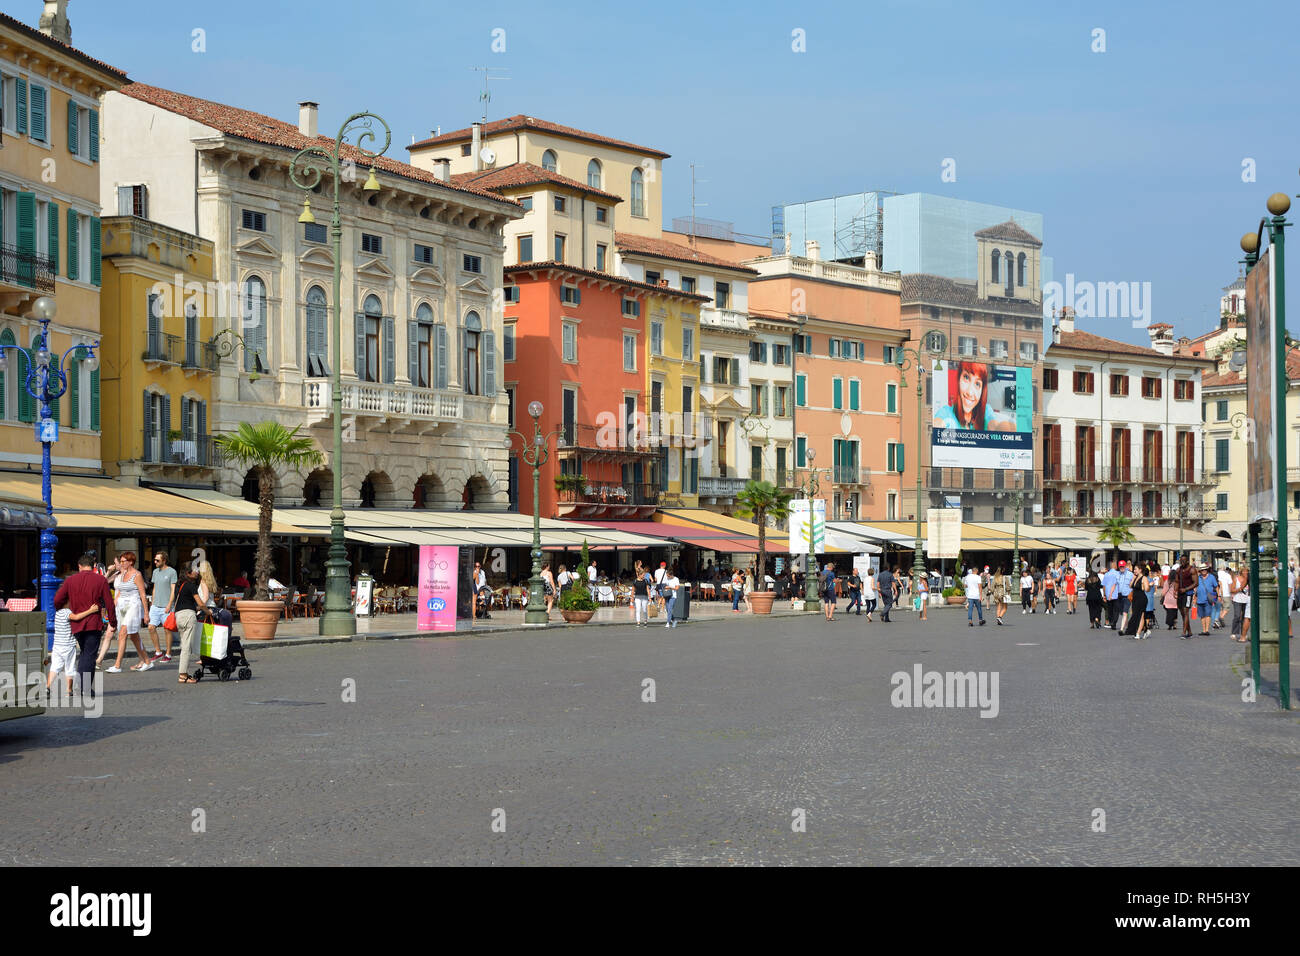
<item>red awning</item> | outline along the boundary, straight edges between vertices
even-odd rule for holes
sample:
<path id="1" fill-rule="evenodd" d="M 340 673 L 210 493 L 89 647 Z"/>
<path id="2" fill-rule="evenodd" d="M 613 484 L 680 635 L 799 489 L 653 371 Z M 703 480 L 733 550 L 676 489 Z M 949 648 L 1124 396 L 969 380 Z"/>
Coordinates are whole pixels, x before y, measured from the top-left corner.
<path id="1" fill-rule="evenodd" d="M 630 533 L 665 539 L 665 544 L 675 542 L 724 553 L 757 553 L 757 538 L 748 538 L 713 529 L 651 521 L 612 521 L 584 520 L 584 524 Z"/>

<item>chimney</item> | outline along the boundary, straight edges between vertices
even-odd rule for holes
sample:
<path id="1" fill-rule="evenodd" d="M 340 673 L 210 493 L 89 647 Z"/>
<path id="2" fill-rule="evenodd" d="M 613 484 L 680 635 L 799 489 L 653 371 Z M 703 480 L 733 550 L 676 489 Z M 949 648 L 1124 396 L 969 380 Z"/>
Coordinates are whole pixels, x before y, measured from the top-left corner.
<path id="1" fill-rule="evenodd" d="M 477 121 L 472 124 L 472 138 L 471 149 L 473 157 L 473 167 L 476 172 L 482 169 L 482 163 L 480 157 L 480 153 L 482 146 L 482 124 Z"/>
<path id="2" fill-rule="evenodd" d="M 301 135 L 311 138 L 318 137 L 318 103 L 309 101 L 301 101 L 299 105 L 299 121 L 298 128 Z"/>
<path id="3" fill-rule="evenodd" d="M 38 24 L 39 31 L 65 44 L 71 45 L 70 24 L 66 12 L 67 0 L 44 0 L 44 10 Z"/>
<path id="4" fill-rule="evenodd" d="M 806 252 L 805 257 L 811 260 L 820 260 L 820 243 L 816 240 L 805 240 L 805 246 Z"/>
<path id="5" fill-rule="evenodd" d="M 450 181 L 450 159 L 443 157 L 433 159 L 433 175 L 437 180 L 445 183 Z"/>
<path id="6" fill-rule="evenodd" d="M 1073 308 L 1068 306 L 1064 306 L 1059 310 L 1057 321 L 1055 328 L 1054 342 L 1059 343 L 1059 333 L 1071 333 L 1075 332 L 1075 312 Z"/>
<path id="7" fill-rule="evenodd" d="M 1172 332 L 1172 325 L 1160 323 L 1149 327 L 1148 332 L 1151 343 L 1151 348 L 1160 354 L 1170 356 L 1174 354 L 1175 341 Z"/>

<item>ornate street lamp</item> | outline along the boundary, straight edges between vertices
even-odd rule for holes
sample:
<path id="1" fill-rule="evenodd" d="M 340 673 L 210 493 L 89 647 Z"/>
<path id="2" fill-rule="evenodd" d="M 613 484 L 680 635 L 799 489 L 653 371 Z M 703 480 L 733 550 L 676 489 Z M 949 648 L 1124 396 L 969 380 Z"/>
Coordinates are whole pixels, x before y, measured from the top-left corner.
<path id="1" fill-rule="evenodd" d="M 72 353 L 80 352 L 83 367 L 91 373 L 98 367 L 97 340 L 90 345 L 79 344 L 67 349 L 60 358 L 50 352 L 49 325 L 58 311 L 54 298 L 42 296 L 33 303 L 33 312 L 41 325 L 41 331 L 34 355 L 17 345 L 0 345 L 0 372 L 6 367 L 8 350 L 20 352 L 28 356 L 26 376 L 19 384 L 40 406 L 40 413 L 35 425 L 35 437 L 42 445 L 42 495 L 47 515 L 41 524 L 40 547 L 41 551 L 40 604 L 46 615 L 47 650 L 52 650 L 54 633 L 54 598 L 60 582 L 55 576 L 55 555 L 57 543 L 52 505 L 51 445 L 58 440 L 58 423 L 52 418 L 51 403 L 56 402 L 68 389 L 65 367 Z"/>
<path id="2" fill-rule="evenodd" d="M 562 435 L 562 428 L 543 434 L 539 422 L 544 410 L 542 403 L 535 400 L 528 405 L 528 412 L 533 421 L 533 434 L 531 438 L 519 431 L 509 431 L 504 441 L 507 449 L 513 449 L 515 436 L 521 442 L 521 459 L 533 469 L 533 518 L 532 571 L 529 581 L 529 600 L 525 611 L 524 624 L 530 626 L 546 626 L 549 622 L 543 591 L 543 581 L 541 577 L 540 500 L 539 493 L 540 469 L 549 459 L 550 438 Z"/>
<path id="3" fill-rule="evenodd" d="M 920 348 L 900 347 L 898 349 L 898 367 L 900 371 L 900 387 L 906 387 L 905 373 L 910 367 L 916 370 L 916 399 L 917 439 L 915 456 L 916 482 L 915 500 L 916 516 L 912 595 L 920 594 L 920 579 L 926 574 L 922 555 L 922 475 L 921 452 L 923 440 L 923 424 L 925 416 L 923 396 L 923 380 L 926 369 Z M 940 330 L 930 329 L 925 332 L 922 338 L 927 354 L 937 356 L 946 352 L 947 343 L 946 334 Z"/>
<path id="4" fill-rule="evenodd" d="M 368 193 L 380 190 L 373 163 L 384 154 L 391 143 L 391 131 L 387 123 L 376 114 L 364 112 L 351 115 L 341 126 L 331 149 L 318 145 L 309 146 L 297 153 L 290 164 L 290 179 L 308 194 L 319 186 L 324 173 L 328 170 L 333 178 L 333 198 L 331 228 L 333 252 L 333 295 L 331 316 L 333 451 L 332 463 L 333 497 L 330 515 L 330 542 L 326 566 L 326 592 L 324 610 L 320 617 L 319 631 L 323 635 L 345 636 L 355 634 L 356 624 L 351 605 L 350 572 L 346 549 L 342 500 L 342 444 L 341 311 L 342 230 L 340 196 L 343 165 L 352 161 L 343 159 L 344 148 L 358 153 L 370 163 L 369 175 L 363 187 Z M 376 140 L 375 122 L 382 127 L 384 138 L 382 147 L 373 151 L 361 144 Z M 308 196 L 304 200 L 300 223 L 315 223 Z M 357 133 L 355 145 L 347 142 L 348 134 Z"/>
<path id="5" fill-rule="evenodd" d="M 807 468 L 808 476 L 799 487 L 804 498 L 808 500 L 808 548 L 805 575 L 805 611 L 820 611 L 820 602 L 818 588 L 819 572 L 814 551 L 814 507 L 813 502 L 819 491 L 819 480 L 818 469 L 812 466 L 816 456 L 815 449 L 808 447 L 805 452 L 809 467 Z"/>

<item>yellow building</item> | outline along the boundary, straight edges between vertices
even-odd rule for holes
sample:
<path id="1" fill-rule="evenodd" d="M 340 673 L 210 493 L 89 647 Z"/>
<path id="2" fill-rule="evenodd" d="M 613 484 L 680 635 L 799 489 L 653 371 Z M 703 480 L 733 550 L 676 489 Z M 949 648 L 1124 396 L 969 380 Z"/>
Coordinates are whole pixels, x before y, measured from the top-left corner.
<path id="1" fill-rule="evenodd" d="M 104 339 L 101 355 L 102 397 L 105 408 L 113 411 L 104 416 L 102 451 L 106 471 L 126 478 L 208 483 L 215 478 L 216 456 L 208 425 L 208 409 L 219 358 L 213 342 L 213 315 L 219 306 L 213 281 L 213 242 L 133 215 L 103 219 L 103 293 L 100 313 Z"/>
<path id="2" fill-rule="evenodd" d="M 99 115 L 101 95 L 127 83 L 126 74 L 71 47 L 63 1 L 48 3 L 40 31 L 0 13 L 0 101 L 3 105 L 3 147 L 0 151 L 0 215 L 3 249 L 0 259 L 0 343 L 20 345 L 29 350 L 41 329 L 32 312 L 35 301 L 44 295 L 54 299 L 57 311 L 51 323 L 50 351 L 59 358 L 71 347 L 100 340 L 100 248 Z M 52 408 L 62 427 L 51 456 L 55 468 L 97 470 L 101 467 L 99 373 L 85 371 L 77 357 L 66 365 L 67 392 Z M 0 377 L 0 464 L 37 465 L 42 458 L 32 430 L 40 408 L 22 386 L 32 358 L 7 352 L 8 359 Z"/>
<path id="3" fill-rule="evenodd" d="M 660 291 L 647 294 L 644 317 L 647 329 L 645 351 L 647 409 L 652 440 L 658 438 L 661 450 L 658 478 L 664 495 L 661 504 L 692 508 L 698 507 L 700 453 L 710 438 L 700 413 L 699 373 L 699 308 L 708 298 L 666 287 Z"/>

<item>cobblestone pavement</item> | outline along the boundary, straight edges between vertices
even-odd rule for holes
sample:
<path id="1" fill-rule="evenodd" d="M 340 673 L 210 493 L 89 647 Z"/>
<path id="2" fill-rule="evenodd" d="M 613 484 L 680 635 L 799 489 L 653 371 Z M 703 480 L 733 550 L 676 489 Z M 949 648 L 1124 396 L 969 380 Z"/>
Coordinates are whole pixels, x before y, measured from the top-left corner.
<path id="1" fill-rule="evenodd" d="M 0 845 L 5 864 L 783 864 L 1300 864 L 1294 833 L 1300 718 L 1268 697 L 1242 703 L 1243 651 L 1218 635 L 1182 643 L 1166 630 L 1142 643 L 1087 629 L 1084 617 L 1009 615 L 1010 627 L 966 628 L 964 617 L 951 613 L 886 625 L 857 618 L 725 618 L 668 629 L 616 626 L 252 650 L 252 681 L 178 686 L 174 668 L 108 676 L 104 716 L 94 720 L 64 713 L 0 723 Z M 975 708 L 895 708 L 890 675 L 918 664 L 927 670 L 998 672 L 998 716 L 984 719 Z M 797 808 L 806 813 L 806 833 L 791 830 Z M 655 702 L 642 702 L 646 678 L 654 680 Z M 1105 832 L 1093 832 L 1097 809 L 1105 811 Z M 195 810 L 202 810 L 206 832 L 194 833 Z M 355 702 L 343 701 L 348 680 L 355 681 Z M 504 833 L 491 825 L 503 810 Z"/>

